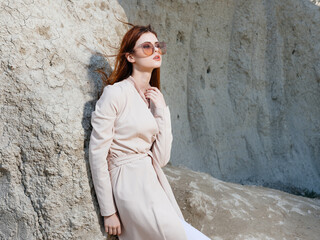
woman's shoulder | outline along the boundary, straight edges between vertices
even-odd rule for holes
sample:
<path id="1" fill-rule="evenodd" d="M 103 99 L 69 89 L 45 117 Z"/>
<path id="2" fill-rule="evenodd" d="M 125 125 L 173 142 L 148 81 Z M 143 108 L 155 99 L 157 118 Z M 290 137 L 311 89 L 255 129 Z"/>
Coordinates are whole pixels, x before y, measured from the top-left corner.
<path id="1" fill-rule="evenodd" d="M 101 102 L 102 105 L 106 104 L 110 104 L 114 107 L 119 110 L 123 108 L 125 105 L 126 99 L 128 94 L 127 93 L 128 89 L 127 82 L 123 81 L 120 81 L 110 85 L 106 85 L 103 89 L 103 91 L 98 102 Z"/>
<path id="2" fill-rule="evenodd" d="M 114 99 L 121 98 L 125 97 L 126 92 L 128 88 L 127 87 L 127 83 L 124 81 L 120 81 L 110 85 L 106 85 L 103 89 L 103 93 L 101 94 L 110 99 Z"/>
<path id="3" fill-rule="evenodd" d="M 121 94 L 121 93 L 124 94 L 128 89 L 128 82 L 124 80 L 120 80 L 122 81 L 115 82 L 115 83 L 111 85 L 107 85 L 105 86 L 103 91 L 107 91 L 108 93 L 116 95 L 116 93 Z"/>

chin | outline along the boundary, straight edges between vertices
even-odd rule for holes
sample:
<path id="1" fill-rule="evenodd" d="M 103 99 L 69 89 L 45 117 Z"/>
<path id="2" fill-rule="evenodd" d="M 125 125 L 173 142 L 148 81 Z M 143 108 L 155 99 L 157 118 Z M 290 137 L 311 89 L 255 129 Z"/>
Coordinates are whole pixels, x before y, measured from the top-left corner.
<path id="1" fill-rule="evenodd" d="M 158 68 L 161 67 L 161 61 L 159 61 L 159 63 L 154 64 L 154 68 Z"/>
<path id="2" fill-rule="evenodd" d="M 144 68 L 145 70 L 150 69 L 152 70 L 156 68 L 160 68 L 161 66 L 161 62 L 157 63 L 155 63 L 151 65 L 147 66 L 144 66 Z"/>

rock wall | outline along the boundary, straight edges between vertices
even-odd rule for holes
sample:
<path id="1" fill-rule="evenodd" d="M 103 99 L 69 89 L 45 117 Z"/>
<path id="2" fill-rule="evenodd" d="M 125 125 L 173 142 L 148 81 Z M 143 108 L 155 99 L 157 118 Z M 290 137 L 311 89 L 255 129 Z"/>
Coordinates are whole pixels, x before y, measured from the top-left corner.
<path id="1" fill-rule="evenodd" d="M 120 1 L 130 21 L 142 23 L 149 22 L 153 23 L 159 33 L 159 38 L 168 42 L 168 54 L 164 59 L 162 73 L 162 85 L 172 111 L 174 139 L 172 154 L 172 163 L 183 165 L 195 170 L 206 172 L 220 179 L 235 182 L 261 184 L 290 191 L 303 192 L 313 191 L 320 193 L 320 90 L 320 30 L 318 26 L 320 19 L 319 1 L 298 0 L 274 1 L 181 1 L 141 1 Z"/>
<path id="2" fill-rule="evenodd" d="M 0 117 L 1 140 L 0 146 L 0 239 L 103 239 L 103 226 L 92 184 L 87 153 L 90 130 L 90 118 L 101 84 L 99 77 L 93 70 L 101 67 L 110 72 L 114 63 L 112 57 L 107 61 L 98 54 L 88 50 L 85 46 L 100 53 L 113 54 L 112 46 L 117 46 L 127 29 L 113 16 L 139 24 L 151 23 L 159 34 L 159 38 L 168 42 L 168 53 L 164 59 L 162 70 L 162 88 L 171 110 L 174 138 L 171 162 L 175 165 L 183 165 L 193 169 L 209 173 L 215 177 L 230 181 L 265 184 L 313 190 L 319 193 L 320 149 L 319 123 L 320 119 L 319 98 L 320 67 L 319 54 L 319 6 L 310 1 L 173 1 L 82 1 L 60 0 L 54 1 L 19 0 L 15 1 L 0 1 L 0 91 L 1 112 Z M 194 222 L 205 217 L 203 213 L 194 216 Z M 212 234 L 220 230 L 206 228 L 205 232 Z M 188 201 L 188 196 L 181 196 L 179 202 Z M 192 214 L 193 209 L 184 209 L 184 214 Z M 206 219 L 204 223 L 211 227 L 212 219 Z"/>
<path id="3" fill-rule="evenodd" d="M 114 19 L 114 12 L 119 17 L 126 18 L 125 13 L 117 1 L 95 1 L 21 1 L 1 1 L 0 29 L 1 83 L 1 100 L 0 193 L 1 197 L 0 208 L 0 239 L 94 239 L 102 239 L 103 226 L 92 185 L 87 153 L 90 130 L 90 117 L 101 86 L 99 76 L 92 71 L 99 67 L 109 67 L 101 56 L 91 53 L 81 43 L 94 50 L 110 53 L 106 46 L 119 42 L 126 31 L 125 27 Z"/>

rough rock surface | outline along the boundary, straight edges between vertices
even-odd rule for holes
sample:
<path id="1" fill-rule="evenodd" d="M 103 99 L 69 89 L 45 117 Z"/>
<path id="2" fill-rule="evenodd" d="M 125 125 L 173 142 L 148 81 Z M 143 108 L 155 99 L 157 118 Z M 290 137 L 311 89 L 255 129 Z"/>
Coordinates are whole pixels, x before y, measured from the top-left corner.
<path id="1" fill-rule="evenodd" d="M 163 87 L 172 111 L 174 138 L 172 156 L 173 163 L 186 166 L 194 170 L 206 172 L 220 179 L 235 182 L 260 184 L 282 189 L 320 192 L 320 39 L 320 14 L 319 1 L 299 0 L 288 0 L 280 1 L 270 0 L 208 1 L 194 0 L 160 1 L 141 0 L 137 1 L 120 1 L 130 21 L 139 23 L 150 22 L 156 27 L 160 39 L 168 42 L 168 53 L 164 58 L 162 76 Z"/>
<path id="2" fill-rule="evenodd" d="M 174 138 L 171 162 L 209 173 L 218 178 L 230 181 L 258 183 L 313 190 L 319 193 L 320 151 L 319 123 L 320 119 L 320 101 L 319 94 L 320 72 L 319 10 L 318 1 L 203 1 L 199 0 L 179 1 L 84 1 L 61 0 L 53 1 L 25 0 L 8 1 L 0 1 L 0 130 L 0 239 L 103 239 L 103 226 L 92 185 L 87 153 L 91 114 L 101 86 L 98 75 L 92 71 L 101 67 L 109 71 L 113 65 L 112 57 L 106 62 L 100 55 L 90 52 L 83 44 L 96 51 L 111 54 L 115 53 L 108 45 L 117 46 L 127 28 L 114 18 L 114 14 L 119 18 L 140 24 L 152 23 L 159 34 L 159 38 L 168 42 L 169 50 L 163 62 L 162 75 L 162 88 L 172 113 Z M 182 192 L 177 185 L 178 199 L 190 221 L 214 237 L 228 238 L 229 229 L 216 227 L 214 214 L 219 203 L 215 196 L 215 189 L 195 189 L 188 193 Z M 302 199 L 306 203 L 301 211 L 303 222 L 319 216 L 317 200 Z M 281 210 L 285 229 L 300 225 L 302 237 L 306 225 L 297 218 L 295 225 L 288 219 L 285 210 Z M 241 227 L 239 218 L 230 218 L 234 236 Z M 241 216 L 256 219 L 260 217 L 247 208 Z M 293 203 L 300 207 L 301 198 L 291 197 L 298 200 L 288 201 L 288 210 Z M 257 236 L 253 226 L 242 236 Z M 195 206 L 207 206 L 213 213 L 202 212 Z M 310 236 L 317 233 L 310 222 Z M 222 198 L 220 206 L 232 206 Z M 238 196 L 229 193 L 232 201 L 236 202 Z M 260 188 L 247 188 L 260 194 Z M 304 208 L 310 210 L 310 215 L 305 215 Z M 268 196 L 265 205 L 273 202 Z M 274 214 L 275 219 L 282 219 L 280 215 Z M 251 195 L 253 203 L 258 201 Z M 229 209 L 231 216 L 236 213 Z"/>
<path id="3" fill-rule="evenodd" d="M 294 195 L 273 189 L 255 186 L 244 186 L 239 184 L 224 182 L 201 172 L 192 171 L 184 167 L 171 166 L 164 169 L 174 191 L 187 222 L 204 233 L 213 240 L 248 240 L 252 239 L 267 240 L 289 240 L 293 239 L 308 240 L 314 240 L 319 239 L 320 233 L 320 199 L 312 199 Z"/>
<path id="4" fill-rule="evenodd" d="M 90 117 L 101 86 L 99 77 L 92 70 L 107 65 L 104 59 L 88 51 L 81 43 L 95 50 L 110 53 L 106 46 L 120 41 L 126 30 L 121 23 L 114 19 L 113 13 L 122 18 L 126 17 L 124 11 L 117 1 L 62 1 L 39 1 L 20 0 L 16 1 L 1 1 L 0 18 L 1 93 L 0 97 L 1 107 L 0 121 L 1 125 L 0 166 L 0 239 L 102 239 L 102 222 L 93 189 L 87 155 L 88 139 L 90 132 Z"/>

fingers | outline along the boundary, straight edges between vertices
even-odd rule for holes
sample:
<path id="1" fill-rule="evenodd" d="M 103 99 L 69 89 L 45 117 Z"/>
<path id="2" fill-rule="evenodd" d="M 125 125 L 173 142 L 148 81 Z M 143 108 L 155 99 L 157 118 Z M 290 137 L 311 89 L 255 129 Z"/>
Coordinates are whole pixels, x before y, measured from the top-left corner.
<path id="1" fill-rule="evenodd" d="M 105 229 L 106 232 L 111 235 L 120 235 L 121 233 L 121 226 L 116 227 L 106 226 Z"/>
<path id="2" fill-rule="evenodd" d="M 110 234 L 115 235 L 116 233 L 116 228 L 114 227 L 109 227 L 109 230 Z"/>
<path id="3" fill-rule="evenodd" d="M 113 235 L 114 234 L 113 231 L 112 227 L 108 226 L 110 227 L 106 227 L 106 231 L 108 234 Z"/>
<path id="4" fill-rule="evenodd" d="M 149 87 L 147 91 L 150 90 L 155 90 L 156 92 L 160 92 L 161 94 L 161 91 L 156 87 L 150 86 L 152 87 Z"/>
<path id="5" fill-rule="evenodd" d="M 110 234 L 111 235 L 120 235 L 121 233 L 121 221 L 120 223 L 118 214 L 114 214 L 114 215 L 107 217 L 104 218 L 104 225 L 106 233 Z"/>
<path id="6" fill-rule="evenodd" d="M 161 92 L 156 88 L 152 89 L 149 88 L 146 92 L 145 95 L 146 97 L 150 97 L 149 96 L 154 98 L 158 96 L 157 95 Z"/>
<path id="7" fill-rule="evenodd" d="M 146 95 L 145 96 L 157 97 L 157 93 L 153 92 L 148 92 L 144 94 Z"/>
<path id="8" fill-rule="evenodd" d="M 154 87 L 151 88 L 153 89 L 150 88 L 146 91 L 145 96 L 151 96 L 158 97 L 158 95 L 162 95 L 162 94 L 158 88 Z"/>
<path id="9" fill-rule="evenodd" d="M 145 94 L 145 97 L 151 99 L 153 103 L 154 103 L 156 107 L 164 107 L 166 106 L 164 98 L 161 92 L 158 88 L 154 87 L 149 87 Z"/>
<path id="10" fill-rule="evenodd" d="M 156 102 L 157 98 L 157 96 L 153 94 L 149 93 L 146 93 L 145 96 L 148 100 L 148 97 L 150 99 L 154 102 Z"/>

